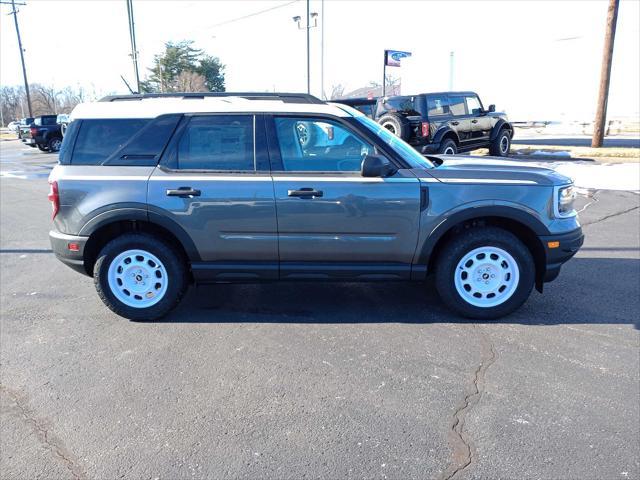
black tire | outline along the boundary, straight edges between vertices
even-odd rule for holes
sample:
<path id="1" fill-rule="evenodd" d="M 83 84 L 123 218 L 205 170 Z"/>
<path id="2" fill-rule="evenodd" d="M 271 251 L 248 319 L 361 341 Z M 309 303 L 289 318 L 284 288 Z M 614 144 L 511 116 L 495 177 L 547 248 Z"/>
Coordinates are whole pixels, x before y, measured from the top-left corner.
<path id="1" fill-rule="evenodd" d="M 505 157 L 509 156 L 509 153 L 511 145 L 511 131 L 507 129 L 502 129 L 494 141 L 491 142 L 490 147 L 490 155 L 494 156 Z"/>
<path id="2" fill-rule="evenodd" d="M 535 280 L 535 265 L 530 251 L 516 236 L 505 230 L 495 227 L 474 227 L 459 234 L 449 241 L 439 254 L 436 263 L 436 288 L 443 302 L 455 312 L 464 317 L 475 319 L 496 319 L 511 313 L 520 307 L 528 298 L 532 290 Z M 516 262 L 519 272 L 519 279 L 512 294 L 504 302 L 494 306 L 483 307 L 474 305 L 465 300 L 458 291 L 455 284 L 458 268 L 458 264 L 464 256 L 476 249 L 487 246 L 498 248 L 508 253 Z"/>
<path id="3" fill-rule="evenodd" d="M 411 128 L 409 123 L 407 119 L 400 115 L 396 114 L 383 114 L 378 121 L 379 124 L 385 128 L 398 137 L 404 140 L 408 140 L 411 135 Z"/>
<path id="4" fill-rule="evenodd" d="M 94 265 L 94 284 L 99 296 L 106 306 L 116 314 L 131 320 L 140 321 L 156 320 L 164 316 L 177 306 L 184 294 L 188 285 L 188 277 L 185 259 L 168 243 L 149 234 L 143 233 L 126 233 L 108 242 L 101 251 Z M 167 288 L 161 300 L 151 306 L 144 308 L 139 308 L 130 306 L 118 299 L 110 287 L 108 277 L 109 267 L 115 258 L 125 251 L 134 249 L 149 252 L 162 262 L 167 274 Z"/>
<path id="5" fill-rule="evenodd" d="M 457 154 L 458 150 L 458 148 L 456 142 L 452 139 L 445 139 L 441 144 L 439 149 L 438 152 L 440 154 L 449 154 L 453 155 Z"/>
<path id="6" fill-rule="evenodd" d="M 47 146 L 39 145 L 40 144 L 36 145 L 38 149 L 44 152 L 48 152 L 49 150 Z"/>
<path id="7" fill-rule="evenodd" d="M 59 151 L 62 143 L 62 139 L 57 137 L 54 137 L 49 140 L 47 145 L 48 147 L 48 151 L 52 153 L 55 153 Z"/>

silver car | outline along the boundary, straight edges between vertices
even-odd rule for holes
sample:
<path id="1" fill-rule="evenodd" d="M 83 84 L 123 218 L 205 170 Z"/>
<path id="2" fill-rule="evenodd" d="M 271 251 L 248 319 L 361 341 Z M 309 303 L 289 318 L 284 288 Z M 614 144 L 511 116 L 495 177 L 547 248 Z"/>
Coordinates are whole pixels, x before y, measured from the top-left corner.
<path id="1" fill-rule="evenodd" d="M 285 281 L 423 281 L 432 274 L 443 302 L 463 317 L 490 319 L 509 314 L 525 302 L 534 286 L 541 292 L 543 284 L 556 278 L 562 265 L 582 246 L 583 234 L 573 205 L 574 193 L 570 180 L 548 169 L 477 161 L 451 162 L 422 155 L 355 109 L 300 94 L 223 94 L 133 95 L 109 98 L 74 108 L 56 167 L 51 173 L 49 198 L 53 207 L 52 247 L 59 260 L 93 279 L 101 300 L 118 315 L 135 320 L 161 318 L 177 305 L 190 283 Z"/>

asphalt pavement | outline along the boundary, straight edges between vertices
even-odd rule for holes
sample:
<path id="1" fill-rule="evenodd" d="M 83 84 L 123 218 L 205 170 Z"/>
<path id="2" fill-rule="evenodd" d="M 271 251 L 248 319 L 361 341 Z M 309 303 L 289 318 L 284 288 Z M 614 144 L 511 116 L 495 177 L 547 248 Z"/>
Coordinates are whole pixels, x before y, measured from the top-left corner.
<path id="1" fill-rule="evenodd" d="M 9 142 L 0 142 L 0 477 L 4 479 L 45 478 L 457 478 L 623 479 L 640 477 L 640 294 L 640 196 L 633 192 L 590 190 L 579 201 L 587 243 L 542 295 L 535 291 L 522 309 L 501 321 L 476 323 L 452 316 L 438 299 L 433 284 L 313 284 L 220 285 L 192 288 L 178 309 L 158 323 L 131 322 L 113 315 L 98 299 L 91 280 L 72 271 L 53 258 L 47 238 L 50 222 L 46 177 L 56 157 Z"/>

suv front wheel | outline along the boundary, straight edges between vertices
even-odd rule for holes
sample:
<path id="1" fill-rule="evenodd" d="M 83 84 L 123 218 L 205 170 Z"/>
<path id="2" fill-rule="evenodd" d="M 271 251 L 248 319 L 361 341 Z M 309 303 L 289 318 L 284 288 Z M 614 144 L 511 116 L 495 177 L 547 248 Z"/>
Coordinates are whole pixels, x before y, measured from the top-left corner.
<path id="1" fill-rule="evenodd" d="M 491 143 L 490 148 L 490 155 L 495 156 L 505 157 L 509 155 L 511 144 L 511 133 L 508 129 L 503 129 L 498 135 Z"/>
<path id="2" fill-rule="evenodd" d="M 437 289 L 444 303 L 458 313 L 465 317 L 479 319 L 495 319 L 511 313 L 522 305 L 531 293 L 535 278 L 535 265 L 531 254 L 527 247 L 512 233 L 495 227 L 476 227 L 465 231 L 452 239 L 437 258 L 436 273 Z"/>
<path id="3" fill-rule="evenodd" d="M 188 282 L 187 273 L 184 261 L 171 245 L 148 234 L 142 233 L 127 233 L 108 242 L 100 253 L 94 267 L 94 284 L 100 297 L 107 307 L 120 316 L 133 320 L 154 320 L 163 317 L 179 303 L 186 289 Z"/>

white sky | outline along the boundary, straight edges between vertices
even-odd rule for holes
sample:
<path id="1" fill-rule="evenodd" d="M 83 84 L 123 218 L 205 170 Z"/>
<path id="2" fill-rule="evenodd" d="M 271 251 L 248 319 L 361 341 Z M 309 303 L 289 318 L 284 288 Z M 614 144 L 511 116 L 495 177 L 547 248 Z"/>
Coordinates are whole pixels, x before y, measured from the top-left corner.
<path id="1" fill-rule="evenodd" d="M 478 91 L 485 104 L 494 103 L 514 120 L 541 119 L 590 119 L 594 113 L 599 79 L 607 4 L 606 0 L 532 1 L 400 1 L 325 0 L 325 92 L 340 82 L 349 91 L 381 79 L 384 48 L 413 51 L 401 68 L 389 68 L 389 73 L 402 77 L 403 94 L 449 89 L 449 51 L 455 51 L 454 89 Z M 221 22 L 283 4 L 289 1 L 225 1 L 133 0 L 141 72 L 144 77 L 154 55 L 162 50 L 164 41 L 190 39 L 208 53 L 219 57 L 226 66 L 226 84 L 229 91 L 306 91 L 305 32 L 297 28 L 291 17 L 306 14 L 303 0 L 263 14 L 218 27 Z M 26 0 L 27 5 L 20 7 L 19 19 L 30 81 L 58 86 L 81 85 L 100 94 L 126 91 L 119 74 L 133 82 L 125 0 Z M 619 13 L 609 103 L 609 116 L 640 116 L 640 1 L 622 0 Z M 0 6 L 0 84 L 17 85 L 22 83 L 19 54 L 10 6 Z M 320 46 L 321 30 L 320 26 L 311 30 L 312 56 L 312 93 L 320 96 Z M 311 11 L 321 13 L 321 0 L 311 0 Z"/>

